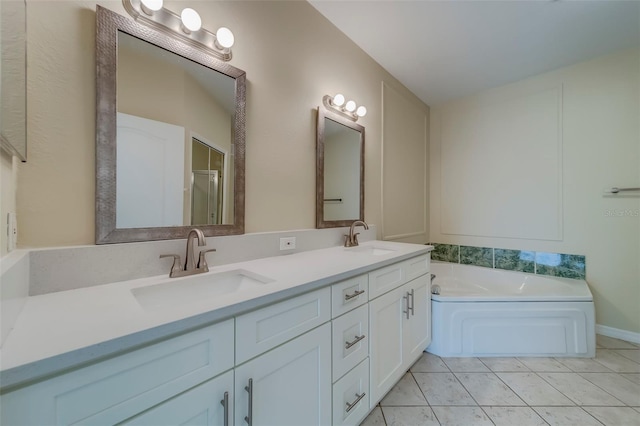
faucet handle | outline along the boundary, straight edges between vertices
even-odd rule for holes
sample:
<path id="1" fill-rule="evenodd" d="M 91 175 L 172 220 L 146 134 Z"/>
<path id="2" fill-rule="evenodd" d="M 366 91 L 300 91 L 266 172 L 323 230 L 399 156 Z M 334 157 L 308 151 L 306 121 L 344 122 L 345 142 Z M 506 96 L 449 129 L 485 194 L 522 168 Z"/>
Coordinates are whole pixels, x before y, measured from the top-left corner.
<path id="1" fill-rule="evenodd" d="M 197 269 L 202 269 L 204 273 L 209 271 L 208 266 L 206 259 L 206 253 L 213 252 L 217 251 L 215 250 L 217 249 L 210 249 L 206 250 L 201 250 L 199 254 L 199 258 L 197 266 Z"/>
<path id="2" fill-rule="evenodd" d="M 170 272 L 170 277 L 172 277 L 177 273 L 183 270 L 181 265 L 180 256 L 176 254 L 163 254 L 159 256 L 161 257 L 159 258 L 166 258 L 171 257 L 174 259 Z"/>
<path id="3" fill-rule="evenodd" d="M 356 233 L 352 235 L 344 234 L 345 240 L 344 247 L 353 247 L 358 246 L 358 241 L 357 236 L 360 233 Z"/>

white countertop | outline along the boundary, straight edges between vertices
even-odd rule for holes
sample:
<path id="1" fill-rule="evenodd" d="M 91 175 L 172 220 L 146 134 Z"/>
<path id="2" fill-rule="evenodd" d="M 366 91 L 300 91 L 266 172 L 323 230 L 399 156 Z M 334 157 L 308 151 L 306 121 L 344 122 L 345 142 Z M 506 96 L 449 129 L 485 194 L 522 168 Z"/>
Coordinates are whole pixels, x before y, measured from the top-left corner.
<path id="1" fill-rule="evenodd" d="M 0 382 L 4 389 L 44 377 L 78 365 L 98 360 L 161 339 L 237 315 L 241 313 L 319 288 L 430 251 L 432 246 L 380 241 L 371 241 L 360 245 L 392 249 L 391 253 L 380 255 L 352 252 L 342 247 L 335 247 L 224 265 L 210 269 L 208 274 L 241 269 L 268 277 L 275 281 L 249 291 L 239 292 L 159 310 L 145 310 L 132 294 L 131 289 L 152 285 L 166 279 L 166 275 L 108 284 L 29 297 L 0 352 L 1 361 Z"/>

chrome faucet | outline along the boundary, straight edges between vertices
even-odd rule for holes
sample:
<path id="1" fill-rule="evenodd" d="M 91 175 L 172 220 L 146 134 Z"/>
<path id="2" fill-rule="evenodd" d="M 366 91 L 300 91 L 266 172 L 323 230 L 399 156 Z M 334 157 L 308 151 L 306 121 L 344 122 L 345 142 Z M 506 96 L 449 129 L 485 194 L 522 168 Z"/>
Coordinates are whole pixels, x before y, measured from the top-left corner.
<path id="1" fill-rule="evenodd" d="M 359 245 L 357 237 L 358 233 L 354 233 L 355 227 L 359 224 L 363 225 L 366 230 L 370 229 L 368 225 L 365 221 L 357 220 L 351 224 L 349 233 L 347 236 L 345 233 L 345 240 L 344 247 L 353 247 Z"/>
<path id="2" fill-rule="evenodd" d="M 187 239 L 186 256 L 184 268 L 184 271 L 188 271 L 197 269 L 196 262 L 194 256 L 194 241 L 197 237 L 198 245 L 199 247 L 206 246 L 206 240 L 202 231 L 194 227 L 189 233 Z"/>
<path id="3" fill-rule="evenodd" d="M 174 261 L 169 275 L 171 278 L 192 275 L 207 272 L 209 271 L 205 255 L 207 253 L 216 251 L 216 249 L 202 250 L 199 253 L 198 261 L 196 264 L 194 253 L 194 242 L 197 238 L 198 246 L 206 246 L 206 240 L 202 231 L 194 227 L 189 233 L 187 237 L 186 259 L 183 267 L 180 261 L 180 256 L 175 254 L 168 254 L 160 255 L 160 258 L 171 257 L 175 260 Z"/>

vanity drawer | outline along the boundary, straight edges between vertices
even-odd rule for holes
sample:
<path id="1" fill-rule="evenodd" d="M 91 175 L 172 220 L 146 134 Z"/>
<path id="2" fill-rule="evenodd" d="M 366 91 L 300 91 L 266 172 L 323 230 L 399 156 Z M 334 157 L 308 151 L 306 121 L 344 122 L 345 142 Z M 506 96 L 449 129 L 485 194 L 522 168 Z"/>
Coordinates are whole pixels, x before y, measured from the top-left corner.
<path id="1" fill-rule="evenodd" d="M 384 267 L 369 273 L 368 275 L 369 289 L 369 301 L 401 285 L 406 282 L 405 275 L 405 268 L 403 268 L 404 262 L 400 262 L 395 264 Z"/>
<path id="2" fill-rule="evenodd" d="M 233 367 L 233 319 L 226 321 L 142 348 L 20 389 L 2 396 L 2 417 L 0 423 L 13 425 L 28 424 L 113 424 L 121 422 L 135 415 L 201 383 Z"/>
<path id="3" fill-rule="evenodd" d="M 287 341 L 292 339 L 314 328 L 331 319 L 330 288 L 327 287 L 256 310 L 236 317 L 236 366 Z"/>
<path id="4" fill-rule="evenodd" d="M 369 358 L 368 357 L 341 379 L 333 385 L 333 425 L 359 425 L 368 413 L 370 401 L 368 393 L 369 391 Z"/>
<path id="5" fill-rule="evenodd" d="M 429 272 L 430 268 L 430 254 L 425 254 L 405 261 L 404 266 L 406 273 L 406 282 L 410 281 L 416 278 Z"/>
<path id="6" fill-rule="evenodd" d="M 368 356 L 369 340 L 368 317 L 368 306 L 362 306 L 332 321 L 332 357 L 333 361 L 332 382 L 337 380 Z"/>
<path id="7" fill-rule="evenodd" d="M 364 304 L 368 301 L 368 276 L 367 274 L 349 279 L 336 284 L 332 285 L 331 289 L 332 305 L 332 317 L 335 318 L 351 310 Z"/>

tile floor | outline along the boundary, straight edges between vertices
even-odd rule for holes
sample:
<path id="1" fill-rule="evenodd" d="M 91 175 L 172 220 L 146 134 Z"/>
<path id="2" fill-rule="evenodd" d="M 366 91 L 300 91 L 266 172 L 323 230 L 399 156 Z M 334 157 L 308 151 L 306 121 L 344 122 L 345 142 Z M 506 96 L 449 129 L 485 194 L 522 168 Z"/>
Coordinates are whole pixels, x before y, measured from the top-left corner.
<path id="1" fill-rule="evenodd" d="M 577 426 L 606 425 L 611 426 L 640 425 L 640 345 L 597 335 L 597 353 L 595 359 L 575 358 L 442 358 L 425 352 L 421 357 L 364 421 L 360 426 L 477 425 L 517 426 L 540 425 Z"/>

